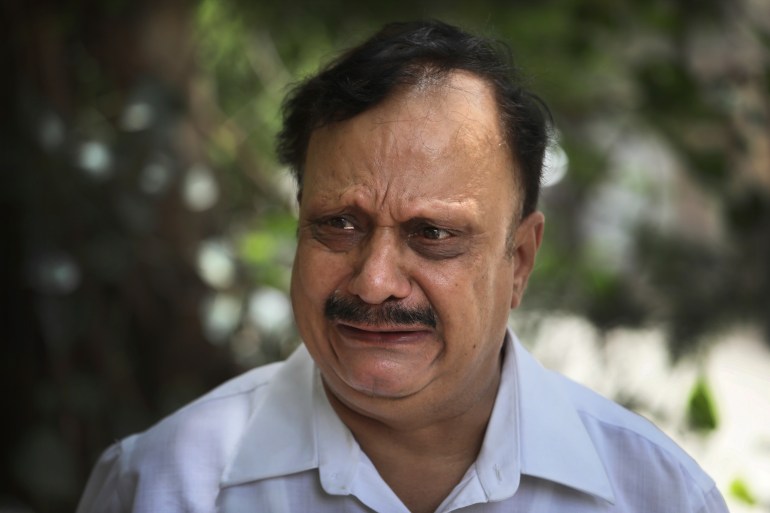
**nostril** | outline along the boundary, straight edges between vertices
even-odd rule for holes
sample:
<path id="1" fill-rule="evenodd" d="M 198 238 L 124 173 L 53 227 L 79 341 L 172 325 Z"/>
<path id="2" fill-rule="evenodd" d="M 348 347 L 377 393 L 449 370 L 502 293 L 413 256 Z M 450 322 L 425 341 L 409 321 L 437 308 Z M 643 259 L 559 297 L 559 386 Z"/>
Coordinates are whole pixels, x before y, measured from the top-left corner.
<path id="1" fill-rule="evenodd" d="M 381 229 L 373 233 L 359 255 L 359 260 L 349 284 L 348 292 L 371 304 L 379 304 L 389 300 L 395 300 L 407 298 L 411 292 L 410 279 L 402 264 L 402 257 L 397 235 L 388 229 Z"/>
<path id="2" fill-rule="evenodd" d="M 378 304 L 390 300 L 403 299 L 409 295 L 411 289 L 408 276 L 393 262 L 374 262 L 370 258 L 350 280 L 349 292 L 359 297 L 364 301 L 371 304 Z"/>
<path id="3" fill-rule="evenodd" d="M 369 304 L 379 304 L 387 301 L 403 299 L 409 295 L 410 288 L 408 280 L 398 274 L 394 274 L 386 275 L 363 272 L 355 276 L 350 280 L 349 292 Z"/>

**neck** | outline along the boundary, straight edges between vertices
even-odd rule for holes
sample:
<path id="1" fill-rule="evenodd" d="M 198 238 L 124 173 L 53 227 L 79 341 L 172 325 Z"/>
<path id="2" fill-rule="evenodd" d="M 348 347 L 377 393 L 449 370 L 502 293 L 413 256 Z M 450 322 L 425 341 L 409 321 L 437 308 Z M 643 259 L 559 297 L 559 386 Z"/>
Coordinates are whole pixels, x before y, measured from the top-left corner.
<path id="1" fill-rule="evenodd" d="M 339 400 L 327 387 L 326 393 L 332 406 L 340 418 L 348 427 L 383 479 L 412 512 L 424 511 L 433 512 L 460 481 L 479 453 L 497 393 L 500 377 L 499 371 L 486 385 L 482 391 L 472 397 L 459 398 L 450 411 L 429 410 L 416 412 L 399 404 L 399 400 L 382 400 L 392 402 L 387 409 L 392 415 L 374 417 L 353 409 Z"/>

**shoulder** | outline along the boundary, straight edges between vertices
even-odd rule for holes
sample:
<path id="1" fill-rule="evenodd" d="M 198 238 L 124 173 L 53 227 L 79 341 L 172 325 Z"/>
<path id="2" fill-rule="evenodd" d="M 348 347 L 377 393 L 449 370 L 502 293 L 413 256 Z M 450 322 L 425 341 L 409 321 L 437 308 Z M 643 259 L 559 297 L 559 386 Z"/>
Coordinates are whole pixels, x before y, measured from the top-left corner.
<path id="1" fill-rule="evenodd" d="M 167 450 L 182 449 L 189 451 L 199 451 L 216 442 L 224 443 L 231 438 L 238 436 L 264 395 L 264 390 L 278 370 L 283 366 L 282 361 L 253 369 L 226 382 L 168 416 L 146 431 L 136 437 L 136 450 L 147 449 L 154 453 L 157 449 Z"/>
<path id="2" fill-rule="evenodd" d="M 668 436 L 649 420 L 584 386 L 556 373 L 553 373 L 560 382 L 600 451 L 610 449 L 622 443 L 629 456 L 633 456 L 634 451 L 655 454 L 660 458 L 669 460 L 679 466 L 703 486 L 710 486 L 713 482 L 690 456 Z"/>
<path id="3" fill-rule="evenodd" d="M 665 511 L 712 511 L 708 508 L 715 498 L 721 503 L 721 497 L 715 487 L 715 483 L 683 449 L 650 421 L 589 389 L 557 373 L 552 373 L 574 406 L 601 458 L 619 501 L 623 503 L 633 501 L 635 495 L 644 496 L 666 504 Z"/>
<path id="4" fill-rule="evenodd" d="M 164 511 L 211 511 L 216 496 L 222 471 L 232 455 L 245 428 L 264 397 L 267 386 L 284 363 L 279 362 L 254 369 L 230 380 L 163 419 L 147 430 L 119 441 L 105 451 L 93 470 L 81 502 L 80 512 L 113 511 L 152 511 L 159 506 L 158 500 L 164 501 Z M 111 508 L 102 507 L 106 503 L 113 504 Z M 173 500 L 174 506 L 166 504 L 168 500 Z"/>
<path id="5" fill-rule="evenodd" d="M 245 426 L 262 399 L 267 385 L 284 363 L 278 362 L 251 370 L 228 381 L 165 418 L 149 429 L 135 438 L 133 450 L 138 463 L 148 461 L 154 464 L 175 463 L 177 459 L 191 459 L 192 454 L 200 461 L 201 456 L 211 464 L 211 458 L 227 456 L 228 447 L 237 441 Z"/>

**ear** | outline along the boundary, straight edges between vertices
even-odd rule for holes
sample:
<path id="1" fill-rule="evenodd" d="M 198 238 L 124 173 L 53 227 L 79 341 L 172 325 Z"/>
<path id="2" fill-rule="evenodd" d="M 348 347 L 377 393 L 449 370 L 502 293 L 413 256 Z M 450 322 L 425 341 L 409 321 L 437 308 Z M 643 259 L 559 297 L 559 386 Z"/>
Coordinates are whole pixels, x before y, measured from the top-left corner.
<path id="1" fill-rule="evenodd" d="M 541 212 L 535 211 L 522 220 L 516 229 L 512 258 L 514 267 L 514 275 L 511 308 L 515 309 L 520 305 L 528 280 L 529 276 L 533 269 L 537 253 L 542 241 L 545 219 Z"/>

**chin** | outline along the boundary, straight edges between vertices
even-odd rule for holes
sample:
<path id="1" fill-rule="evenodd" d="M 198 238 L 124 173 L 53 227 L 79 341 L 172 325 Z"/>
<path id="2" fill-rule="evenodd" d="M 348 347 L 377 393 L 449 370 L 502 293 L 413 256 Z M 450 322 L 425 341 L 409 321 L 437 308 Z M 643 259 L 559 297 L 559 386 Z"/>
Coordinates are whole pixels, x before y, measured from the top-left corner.
<path id="1" fill-rule="evenodd" d="M 413 388 L 420 388 L 415 386 L 405 386 L 405 379 L 391 375 L 379 377 L 370 374 L 361 379 L 354 377 L 349 377 L 343 380 L 344 384 L 351 389 L 370 398 L 393 399 L 399 399 L 407 397 L 414 393 Z"/>

